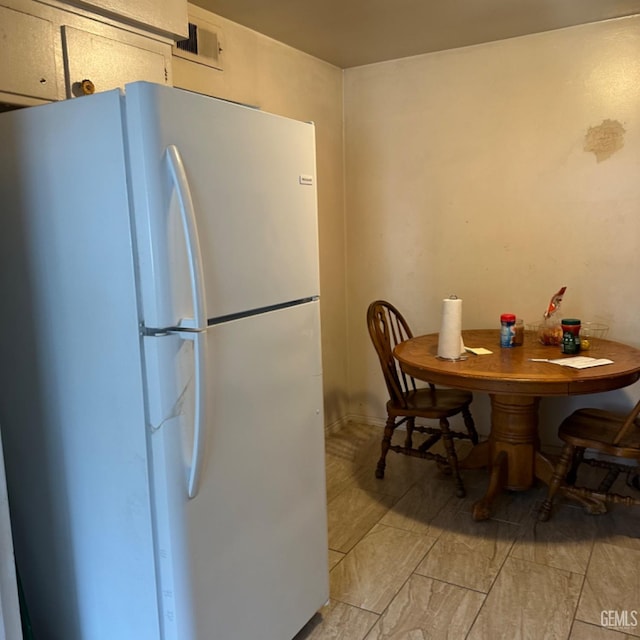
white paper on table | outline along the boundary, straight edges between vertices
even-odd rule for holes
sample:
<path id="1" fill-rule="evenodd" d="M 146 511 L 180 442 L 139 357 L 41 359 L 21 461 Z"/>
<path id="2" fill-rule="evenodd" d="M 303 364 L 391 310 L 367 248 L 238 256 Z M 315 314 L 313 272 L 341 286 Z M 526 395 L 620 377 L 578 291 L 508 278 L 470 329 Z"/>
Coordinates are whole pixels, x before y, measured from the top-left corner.
<path id="1" fill-rule="evenodd" d="M 548 362 L 578 369 L 582 369 L 610 364 L 614 363 L 611 359 L 603 358 L 597 359 L 592 357 L 584 356 L 577 356 L 573 357 L 545 360 Z"/>

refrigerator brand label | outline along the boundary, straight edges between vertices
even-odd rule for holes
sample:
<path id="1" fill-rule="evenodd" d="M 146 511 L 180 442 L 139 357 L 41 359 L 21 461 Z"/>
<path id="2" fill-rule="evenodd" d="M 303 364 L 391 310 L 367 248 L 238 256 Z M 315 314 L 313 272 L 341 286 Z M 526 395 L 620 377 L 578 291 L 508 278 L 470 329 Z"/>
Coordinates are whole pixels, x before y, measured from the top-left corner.
<path id="1" fill-rule="evenodd" d="M 309 175 L 300 175 L 299 178 L 299 183 L 302 185 L 313 185 L 313 176 Z"/>

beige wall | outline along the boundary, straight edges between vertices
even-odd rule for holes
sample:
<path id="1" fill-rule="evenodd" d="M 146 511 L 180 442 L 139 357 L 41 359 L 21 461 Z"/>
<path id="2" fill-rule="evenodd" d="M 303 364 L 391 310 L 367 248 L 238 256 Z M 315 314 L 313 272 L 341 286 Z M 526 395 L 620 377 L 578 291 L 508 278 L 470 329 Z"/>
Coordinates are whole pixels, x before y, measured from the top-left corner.
<path id="1" fill-rule="evenodd" d="M 350 69 L 345 72 L 345 168 L 348 262 L 348 321 L 350 414 L 378 421 L 384 418 L 385 393 L 378 365 L 366 334 L 365 314 L 368 303 L 377 297 L 389 298 L 401 308 L 417 333 L 438 331 L 442 298 L 454 293 L 463 299 L 463 328 L 496 328 L 502 312 L 513 312 L 531 322 L 540 318 L 552 293 L 564 284 L 568 287 L 563 308 L 565 315 L 610 322 L 610 337 L 640 346 L 640 293 L 637 282 L 640 264 L 640 18 L 635 17 Z M 636 388 L 595 398 L 544 400 L 542 414 L 543 440 L 554 439 L 558 416 L 580 402 L 623 403 L 638 392 Z M 483 432 L 487 433 L 488 401 L 481 393 L 476 402 Z"/>
<path id="2" fill-rule="evenodd" d="M 345 70 L 343 123 L 343 71 L 240 26 L 192 7 L 222 28 L 225 70 L 221 72 L 175 58 L 175 85 L 255 105 L 269 111 L 316 123 L 317 133 L 323 341 L 327 426 L 351 417 L 383 422 L 385 392 L 375 356 L 366 334 L 365 313 L 369 301 L 385 296 L 402 308 L 416 333 L 438 331 L 442 298 L 454 292 L 464 300 L 463 327 L 497 327 L 500 312 L 513 312 L 529 321 L 538 321 L 553 291 L 567 284 L 563 314 L 610 323 L 610 337 L 639 346 L 640 299 L 636 283 L 640 254 L 640 18 L 630 18 Z M 544 400 L 541 411 L 542 440 L 554 441 L 558 418 L 584 402 L 620 407 L 640 393 L 637 386 L 597 397 Z M 488 397 L 476 393 L 475 407 L 481 430 L 486 434 L 489 417 Z"/>
<path id="3" fill-rule="evenodd" d="M 224 71 L 219 71 L 179 58 L 173 58 L 173 74 L 175 86 L 257 106 L 264 110 L 304 121 L 314 121 L 316 128 L 318 202 L 319 218 L 322 339 L 325 399 L 325 422 L 330 428 L 348 414 L 347 385 L 345 230 L 343 188 L 342 83 L 342 73 L 340 69 L 191 5 L 190 12 L 196 17 L 200 16 L 222 28 Z"/>

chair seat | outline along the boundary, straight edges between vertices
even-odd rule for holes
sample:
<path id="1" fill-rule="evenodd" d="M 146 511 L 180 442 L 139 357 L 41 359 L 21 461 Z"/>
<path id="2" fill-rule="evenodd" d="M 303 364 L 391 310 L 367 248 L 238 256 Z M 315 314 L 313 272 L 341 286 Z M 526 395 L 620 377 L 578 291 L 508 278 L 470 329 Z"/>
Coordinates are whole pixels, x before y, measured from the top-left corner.
<path id="1" fill-rule="evenodd" d="M 452 389 L 438 389 L 423 388 L 403 393 L 403 399 L 407 406 L 399 406 L 391 401 L 388 402 L 388 409 L 397 415 L 419 415 L 420 417 L 431 418 L 450 417 L 460 413 L 461 406 L 468 405 L 472 402 L 473 397 L 471 392 Z"/>
<path id="2" fill-rule="evenodd" d="M 630 430 L 618 444 L 614 444 L 614 440 L 628 416 L 593 408 L 586 408 L 574 412 L 561 424 L 558 434 L 561 439 L 577 447 L 596 448 L 601 452 L 620 457 L 635 459 L 640 459 L 640 427 Z"/>

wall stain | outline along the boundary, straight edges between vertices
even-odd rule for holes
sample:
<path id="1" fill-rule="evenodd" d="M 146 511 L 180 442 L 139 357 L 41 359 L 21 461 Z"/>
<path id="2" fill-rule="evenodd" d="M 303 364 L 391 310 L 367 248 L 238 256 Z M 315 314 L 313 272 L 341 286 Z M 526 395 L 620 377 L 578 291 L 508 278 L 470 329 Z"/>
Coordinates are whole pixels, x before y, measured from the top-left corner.
<path id="1" fill-rule="evenodd" d="M 589 128 L 586 134 L 585 139 L 584 151 L 591 152 L 595 154 L 598 163 L 609 158 L 624 146 L 624 134 L 626 131 L 620 122 L 616 120 L 605 119 L 600 125 Z"/>

